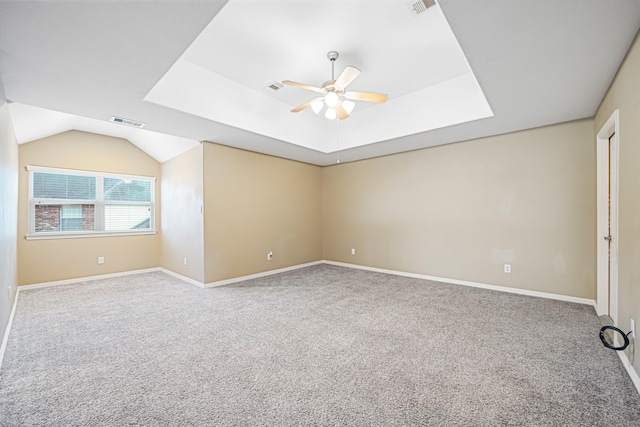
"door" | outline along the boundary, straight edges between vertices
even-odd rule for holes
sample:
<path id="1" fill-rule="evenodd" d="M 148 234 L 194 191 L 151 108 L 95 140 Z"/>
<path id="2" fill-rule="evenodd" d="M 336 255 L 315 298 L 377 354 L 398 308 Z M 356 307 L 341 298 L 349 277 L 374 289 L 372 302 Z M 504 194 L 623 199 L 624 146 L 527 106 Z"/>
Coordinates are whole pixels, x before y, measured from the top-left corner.
<path id="1" fill-rule="evenodd" d="M 612 312 L 616 311 L 614 306 L 612 308 L 613 302 L 617 299 L 612 297 L 612 291 L 611 287 L 612 281 L 612 256 L 612 243 L 611 212 L 612 181 L 611 166 L 612 158 L 615 153 L 611 151 L 615 151 L 615 132 L 607 139 L 607 170 L 605 174 L 607 182 L 606 209 L 606 221 L 607 225 L 606 230 L 606 235 L 602 237 L 607 243 L 607 251 L 606 255 L 607 259 L 607 280 L 606 284 L 607 290 L 607 297 L 608 301 L 606 314 L 613 320 Z"/>
<path id="2" fill-rule="evenodd" d="M 617 324 L 617 292 L 618 258 L 617 254 L 618 242 L 617 224 L 618 218 L 618 170 L 619 148 L 618 116 L 617 109 L 598 134 L 597 139 L 597 155 L 598 159 L 597 178 L 598 182 L 597 195 L 597 258 L 597 307 L 598 315 L 608 317 L 607 321 L 602 323 Z"/>

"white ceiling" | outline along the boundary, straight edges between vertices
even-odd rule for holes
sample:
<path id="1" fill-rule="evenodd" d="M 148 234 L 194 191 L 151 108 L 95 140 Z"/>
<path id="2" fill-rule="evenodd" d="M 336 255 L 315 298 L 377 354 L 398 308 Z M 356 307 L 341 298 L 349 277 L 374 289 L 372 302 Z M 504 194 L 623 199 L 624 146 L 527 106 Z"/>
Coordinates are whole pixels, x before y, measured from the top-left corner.
<path id="1" fill-rule="evenodd" d="M 145 100 L 204 118 L 323 152 L 342 150 L 493 116 L 491 110 L 442 11 L 437 5 L 416 16 L 402 0 L 379 0 L 366 5 L 366 19 L 361 19 L 363 2 L 298 1 L 294 2 L 259 2 L 247 0 L 231 0 L 147 95 Z M 324 81 L 332 79 L 331 64 L 322 49 L 331 50 L 330 46 L 339 46 L 343 53 L 337 62 L 335 77 L 348 65 L 361 69 L 362 73 L 347 90 L 383 92 L 389 95 L 389 101 L 381 105 L 358 101 L 351 119 L 328 122 L 323 114 L 315 115 L 309 107 L 303 114 L 291 114 L 290 109 L 318 97 L 316 93 L 286 85 L 276 92 L 260 90 L 273 82 L 291 79 L 320 87 Z M 406 40 L 406 46 L 398 47 L 398 40 Z M 371 23 L 384 23 L 385 31 L 380 31 L 380 25 Z M 331 31 L 327 31 L 326 22 L 331 22 Z M 423 56 L 419 52 L 428 53 L 428 60 Z M 228 62 L 220 58 L 235 58 Z M 258 73 L 254 64 L 260 64 Z"/>
<path id="2" fill-rule="evenodd" d="M 593 116 L 640 26 L 640 0 L 443 0 L 420 16 L 411 16 L 405 0 L 360 1 L 356 0 L 204 1 L 102 1 L 84 2 L 52 1 L 0 1 L 0 72 L 20 143 L 73 128 L 126 138 L 162 162 L 205 140 L 321 165 L 334 164 L 338 148 L 343 162 L 449 143 Z M 289 79 L 319 86 L 330 77 L 329 49 L 340 51 L 335 74 L 349 64 L 363 71 L 348 89 L 389 93 L 389 102 L 379 105 L 359 104 L 351 117 L 337 125 L 306 112 L 290 114 L 291 107 L 313 98 L 313 93 L 289 86 L 275 94 L 262 90 L 271 82 Z M 108 123 L 114 115 L 148 123 L 144 131 Z"/>

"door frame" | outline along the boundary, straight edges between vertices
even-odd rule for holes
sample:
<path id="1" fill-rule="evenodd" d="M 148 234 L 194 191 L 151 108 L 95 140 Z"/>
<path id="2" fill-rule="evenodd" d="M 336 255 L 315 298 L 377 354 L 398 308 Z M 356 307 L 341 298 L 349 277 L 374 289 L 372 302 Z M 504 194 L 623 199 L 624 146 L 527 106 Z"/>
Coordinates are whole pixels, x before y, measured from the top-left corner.
<path id="1" fill-rule="evenodd" d="M 597 312 L 599 316 L 609 314 L 614 325 L 617 325 L 618 303 L 618 215 L 619 193 L 619 154 L 620 142 L 619 119 L 619 111 L 617 108 L 598 132 L 596 141 L 597 161 L 597 236 L 596 240 L 597 252 Z M 604 237 L 608 235 L 608 223 L 607 200 L 609 196 L 609 175 L 611 179 L 610 194 L 611 200 L 611 235 L 612 239 L 610 247 Z M 611 141 L 611 159 L 609 163 L 609 140 L 614 134 L 615 136 Z M 609 301 L 609 291 L 611 296 L 611 301 Z M 609 256 L 611 261 L 609 267 Z"/>

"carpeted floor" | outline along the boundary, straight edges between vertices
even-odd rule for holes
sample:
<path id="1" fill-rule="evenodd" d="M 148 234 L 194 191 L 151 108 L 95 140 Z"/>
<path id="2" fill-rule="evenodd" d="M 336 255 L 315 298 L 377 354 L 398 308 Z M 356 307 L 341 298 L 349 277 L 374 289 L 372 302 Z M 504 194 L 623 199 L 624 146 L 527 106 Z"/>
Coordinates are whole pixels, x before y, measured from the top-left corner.
<path id="1" fill-rule="evenodd" d="M 200 426 L 398 426 L 417 425 L 450 426 L 640 426 L 640 397 L 614 351 L 603 348 L 598 339 L 599 323 L 593 307 L 325 265 L 321 265 L 214 289 L 201 289 L 159 272 L 21 292 L 0 376 L 0 426 Z"/>

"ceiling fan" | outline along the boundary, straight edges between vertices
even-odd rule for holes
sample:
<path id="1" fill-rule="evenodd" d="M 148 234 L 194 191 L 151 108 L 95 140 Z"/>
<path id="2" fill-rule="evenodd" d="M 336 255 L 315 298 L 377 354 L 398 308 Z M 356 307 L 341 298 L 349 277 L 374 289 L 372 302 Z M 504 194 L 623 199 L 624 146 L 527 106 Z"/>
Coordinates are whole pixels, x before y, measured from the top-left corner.
<path id="1" fill-rule="evenodd" d="M 347 66 L 337 79 L 334 78 L 334 67 L 336 59 L 339 57 L 339 53 L 335 51 L 331 51 L 326 54 L 332 65 L 332 71 L 331 80 L 324 82 L 321 88 L 288 80 L 281 81 L 284 85 L 294 86 L 322 94 L 322 96 L 301 105 L 290 111 L 295 113 L 311 107 L 317 115 L 326 105 L 325 117 L 328 119 L 335 119 L 336 117 L 341 120 L 348 118 L 355 105 L 354 101 L 364 101 L 378 103 L 385 103 L 388 95 L 384 94 L 365 92 L 345 91 L 345 88 L 360 74 L 360 70 L 351 66 Z"/>

